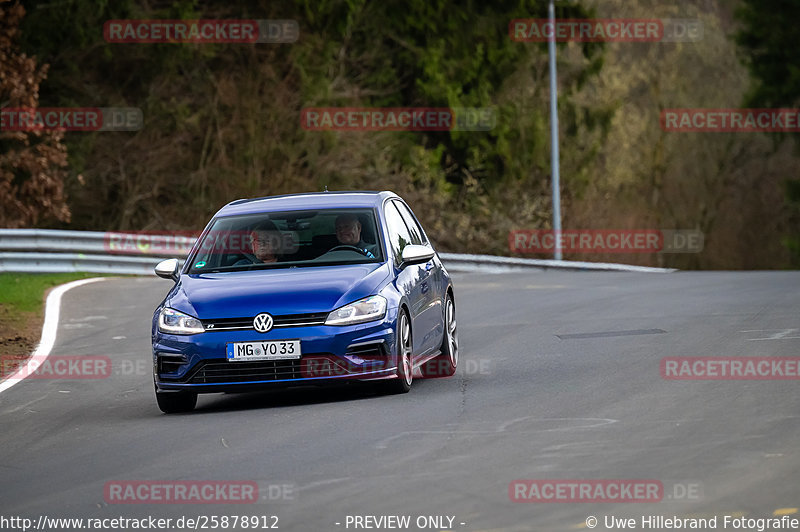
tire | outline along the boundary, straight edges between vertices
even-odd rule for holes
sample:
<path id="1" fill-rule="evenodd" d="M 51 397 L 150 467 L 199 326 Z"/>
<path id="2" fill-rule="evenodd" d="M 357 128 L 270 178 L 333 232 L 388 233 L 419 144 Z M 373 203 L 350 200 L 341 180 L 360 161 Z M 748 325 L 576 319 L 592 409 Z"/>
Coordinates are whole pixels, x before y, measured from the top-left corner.
<path id="1" fill-rule="evenodd" d="M 448 377 L 454 375 L 458 366 L 459 355 L 458 336 L 454 301 L 452 295 L 447 294 L 444 310 L 444 333 L 439 355 L 424 364 L 421 369 L 424 377 L 429 378 Z"/>
<path id="2" fill-rule="evenodd" d="M 409 392 L 413 381 L 412 342 L 411 329 L 407 313 L 401 309 L 398 321 L 396 334 L 397 340 L 396 352 L 398 357 L 397 362 L 396 378 L 392 379 L 387 385 L 390 393 L 400 394 Z"/>
<path id="3" fill-rule="evenodd" d="M 159 408 L 162 412 L 167 414 L 188 412 L 192 411 L 195 407 L 197 399 L 197 394 L 190 392 L 160 392 L 156 391 L 156 397 Z"/>

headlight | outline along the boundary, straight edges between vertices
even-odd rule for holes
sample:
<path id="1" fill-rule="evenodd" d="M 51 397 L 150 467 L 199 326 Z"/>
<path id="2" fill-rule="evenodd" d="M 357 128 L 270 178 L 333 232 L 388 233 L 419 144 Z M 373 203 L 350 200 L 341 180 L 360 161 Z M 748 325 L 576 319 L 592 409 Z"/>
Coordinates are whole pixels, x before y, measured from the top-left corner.
<path id="1" fill-rule="evenodd" d="M 360 300 L 336 309 L 329 314 L 324 325 L 351 325 L 380 319 L 385 316 L 387 303 L 386 299 L 378 295 L 374 295 Z"/>
<path id="2" fill-rule="evenodd" d="M 159 327 L 159 331 L 174 334 L 194 334 L 204 332 L 204 328 L 201 322 L 196 318 L 170 308 L 164 307 L 160 312 L 158 321 Z"/>

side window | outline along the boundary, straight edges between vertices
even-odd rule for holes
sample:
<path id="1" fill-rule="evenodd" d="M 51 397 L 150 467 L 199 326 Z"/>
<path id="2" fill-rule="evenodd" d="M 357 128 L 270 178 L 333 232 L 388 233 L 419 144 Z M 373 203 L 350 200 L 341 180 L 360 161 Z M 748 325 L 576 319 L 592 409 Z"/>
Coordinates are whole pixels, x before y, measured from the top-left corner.
<path id="1" fill-rule="evenodd" d="M 410 231 L 412 239 L 412 243 L 416 245 L 427 244 L 427 240 L 421 228 L 415 219 L 408 206 L 403 203 L 395 200 L 394 202 L 405 222 Z"/>
<path id="2" fill-rule="evenodd" d="M 393 202 L 388 202 L 385 207 L 385 214 L 389 238 L 389 246 L 392 250 L 394 256 L 395 264 L 400 264 L 402 252 L 406 245 L 412 243 L 412 237 L 402 217 Z"/>

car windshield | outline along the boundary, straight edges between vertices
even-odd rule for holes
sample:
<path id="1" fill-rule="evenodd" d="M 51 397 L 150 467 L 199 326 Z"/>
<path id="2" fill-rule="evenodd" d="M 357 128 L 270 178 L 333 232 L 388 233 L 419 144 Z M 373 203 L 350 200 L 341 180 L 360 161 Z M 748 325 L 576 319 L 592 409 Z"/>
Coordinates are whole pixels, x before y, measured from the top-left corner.
<path id="1" fill-rule="evenodd" d="M 209 231 L 204 235 L 191 259 L 190 274 L 210 272 L 251 270 L 275 268 L 323 266 L 382 262 L 383 258 L 374 210 L 369 209 L 322 209 L 305 211 L 274 212 L 216 218 Z"/>

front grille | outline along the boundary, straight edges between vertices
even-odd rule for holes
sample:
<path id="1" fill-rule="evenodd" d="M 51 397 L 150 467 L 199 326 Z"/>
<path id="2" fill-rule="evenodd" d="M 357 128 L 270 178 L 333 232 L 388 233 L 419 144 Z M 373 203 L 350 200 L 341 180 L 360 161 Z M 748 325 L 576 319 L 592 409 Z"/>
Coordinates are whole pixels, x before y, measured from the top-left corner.
<path id="1" fill-rule="evenodd" d="M 273 327 L 287 327 L 323 325 L 327 317 L 328 313 L 321 313 L 293 314 L 287 315 L 273 316 Z M 203 324 L 206 331 L 250 330 L 253 330 L 253 321 L 254 317 L 246 317 L 244 318 L 226 318 L 203 320 Z"/>
<path id="2" fill-rule="evenodd" d="M 228 382 L 243 383 L 274 380 L 295 379 L 301 378 L 300 360 L 257 361 L 243 362 L 230 362 L 229 361 L 204 361 L 199 363 L 185 382 L 192 384 L 208 384 Z"/>
<path id="3" fill-rule="evenodd" d="M 323 325 L 329 314 L 325 312 L 323 313 L 295 314 L 290 315 L 276 316 L 274 318 L 274 327 L 289 327 L 294 326 Z"/>
<path id="4" fill-rule="evenodd" d="M 253 318 L 229 318 L 225 319 L 203 320 L 203 324 L 206 331 L 224 330 L 253 329 Z"/>

